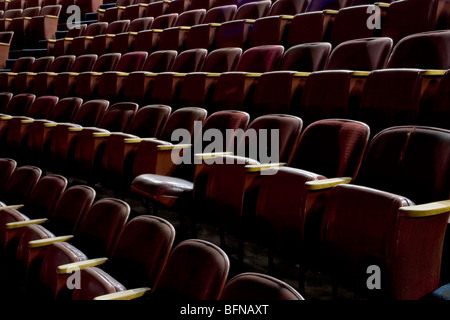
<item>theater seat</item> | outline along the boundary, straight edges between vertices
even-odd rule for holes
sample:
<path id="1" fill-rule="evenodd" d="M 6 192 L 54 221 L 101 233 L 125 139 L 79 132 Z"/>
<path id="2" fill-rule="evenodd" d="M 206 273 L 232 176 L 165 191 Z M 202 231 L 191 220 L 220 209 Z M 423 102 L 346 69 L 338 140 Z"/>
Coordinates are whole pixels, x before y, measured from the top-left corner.
<path id="1" fill-rule="evenodd" d="M 404 196 L 356 185 L 339 185 L 332 189 L 326 205 L 323 229 L 323 268 L 330 268 L 335 279 L 335 292 L 337 296 L 337 284 L 349 284 L 353 290 L 368 297 L 395 300 L 415 300 L 422 299 L 438 288 L 443 241 L 450 208 L 443 206 L 433 212 L 419 206 L 414 206 L 413 202 Z M 367 274 L 378 274 L 385 274 L 378 282 L 380 290 L 371 290 L 367 282 Z"/>
<path id="2" fill-rule="evenodd" d="M 4 137 L 5 143 L 3 146 L 3 153 L 8 154 L 22 162 L 25 154 L 29 133 L 29 128 L 34 119 L 47 119 L 53 110 L 59 99 L 57 96 L 41 96 L 34 100 L 26 114 L 22 116 L 13 116 L 8 122 L 5 136 Z"/>
<path id="3" fill-rule="evenodd" d="M 85 54 L 77 57 L 68 71 L 64 72 L 60 72 L 54 76 L 54 80 L 50 89 L 46 89 L 50 92 L 56 95 L 60 98 L 64 98 L 70 96 L 77 77 L 79 73 L 92 71 L 93 68 L 97 60 L 97 55 L 91 54 Z"/>
<path id="4" fill-rule="evenodd" d="M 70 123 L 58 123 L 54 122 L 44 125 L 47 127 L 52 127 L 52 136 L 50 142 L 50 150 L 47 163 L 49 169 L 65 172 L 71 168 L 74 155 L 76 139 L 79 132 L 82 127 L 97 127 L 109 106 L 109 102 L 106 100 L 88 100 L 82 105 Z"/>
<path id="5" fill-rule="evenodd" d="M 101 180 L 103 184 L 113 189 L 117 196 L 123 196 L 131 182 L 126 180 L 131 176 L 131 168 L 134 158 L 136 143 L 131 143 L 133 140 L 138 141 L 143 138 L 148 138 L 159 137 L 167 121 L 172 110 L 171 107 L 163 105 L 150 105 L 139 108 L 127 129 L 124 133 L 116 132 L 112 132 L 108 137 L 105 144 L 101 168 Z"/>
<path id="6" fill-rule="evenodd" d="M 151 53 L 147 58 L 141 70 L 129 73 L 125 81 L 123 89 L 122 99 L 135 102 L 144 107 L 149 101 L 149 97 L 154 79 L 153 73 L 167 72 L 171 70 L 178 54 L 175 50 L 168 50 L 166 51 L 156 51 Z"/>
<path id="7" fill-rule="evenodd" d="M 52 127 L 46 127 L 47 123 L 57 122 L 71 122 L 81 106 L 83 101 L 80 98 L 72 97 L 70 98 L 64 98 L 60 99 L 53 109 L 50 115 L 45 119 L 35 119 L 30 122 L 28 129 L 29 131 L 27 144 L 25 149 L 23 160 L 26 164 L 35 165 L 44 169 L 48 167 L 46 163 L 48 159 L 50 143 L 52 135 Z"/>
<path id="8" fill-rule="evenodd" d="M 91 300 L 96 296 L 113 293 L 107 289 L 109 285 L 104 285 L 106 279 L 106 282 L 116 281 L 128 288 L 132 288 L 143 286 L 154 287 L 165 265 L 170 252 L 175 235 L 175 230 L 171 224 L 165 220 L 157 217 L 145 216 L 141 216 L 132 219 L 126 226 L 112 255 L 106 262 L 97 267 L 92 267 L 80 269 L 90 274 L 99 274 L 103 277 L 88 277 L 85 283 L 86 287 L 81 286 L 73 291 L 72 299 Z M 90 287 L 98 288 L 95 295 L 91 291 Z"/>
<path id="9" fill-rule="evenodd" d="M 147 58 L 148 53 L 144 51 L 134 51 L 123 54 L 113 70 L 106 71 L 99 75 L 97 81 L 97 85 L 95 91 L 96 98 L 109 100 L 112 104 L 123 100 L 121 97 L 122 91 L 127 77 L 130 72 L 141 70 Z"/>
<path id="10" fill-rule="evenodd" d="M 206 120 L 202 127 L 200 133 L 193 137 L 193 142 L 191 147 L 183 152 L 183 156 L 187 161 L 181 164 L 174 163 L 170 164 L 170 159 L 164 160 L 163 155 L 160 155 L 158 160 L 166 164 L 165 171 L 143 174 L 136 176 L 131 185 L 131 191 L 143 197 L 146 201 L 151 203 L 154 209 L 161 205 L 174 208 L 186 208 L 182 211 L 188 211 L 187 207 L 192 206 L 194 176 L 199 174 L 195 170 L 195 160 L 193 153 L 213 151 L 220 153 L 232 151 L 234 146 L 234 139 L 239 138 L 239 134 L 234 131 L 242 132 L 246 129 L 249 121 L 249 115 L 243 112 L 233 111 L 220 111 L 210 115 Z M 209 135 L 214 130 L 214 136 L 220 135 L 214 143 L 213 150 L 209 150 L 210 146 L 205 146 L 207 151 L 203 148 L 204 140 L 204 134 Z"/>
<path id="11" fill-rule="evenodd" d="M 376 37 L 374 38 L 370 38 L 350 40 L 343 42 L 336 46 L 332 51 L 325 67 L 328 70 L 335 70 L 342 69 L 362 71 L 370 71 L 385 68 L 388 59 L 392 49 L 393 43 L 390 38 Z"/>
<path id="12" fill-rule="evenodd" d="M 6 258 L 15 258 L 19 241 L 22 234 L 22 228 L 10 228 L 10 222 L 19 222 L 28 221 L 31 219 L 48 219 L 56 206 L 66 188 L 68 182 L 66 178 L 56 175 L 48 175 L 39 179 L 26 199 L 24 199 L 23 206 L 17 209 L 3 210 L 2 215 L 1 233 L 2 251 L 6 254 Z"/>
<path id="13" fill-rule="evenodd" d="M 228 110 L 232 109 L 236 110 L 249 111 L 245 108 L 247 99 L 251 98 L 249 94 L 261 73 L 273 71 L 277 68 L 284 52 L 283 46 L 277 45 L 272 46 L 261 46 L 251 48 L 243 52 L 234 71 L 222 73 L 219 77 L 215 87 L 211 105 L 209 109 L 213 112 L 221 110 Z"/>
<path id="14" fill-rule="evenodd" d="M 11 91 L 15 87 L 14 82 L 16 73 L 31 71 L 32 65 L 36 59 L 33 57 L 19 57 L 14 63 L 10 71 L 0 72 L 0 90 L 5 91 Z"/>
<path id="15" fill-rule="evenodd" d="M 229 258 L 220 248 L 209 242 L 198 239 L 192 239 L 186 240 L 176 246 L 170 255 L 166 265 L 156 286 L 146 295 L 148 288 L 142 291 L 141 299 L 148 299 L 155 301 L 171 299 L 173 301 L 200 300 L 219 300 L 228 275 L 229 269 Z M 107 295 L 96 297 L 95 300 L 126 299 L 130 291 L 124 291 L 124 295 Z M 133 297 L 133 289 L 130 289 L 132 294 Z"/>
<path id="16" fill-rule="evenodd" d="M 106 110 L 98 126 L 94 127 L 82 127 L 78 133 L 76 139 L 73 162 L 71 169 L 71 174 L 79 179 L 87 181 L 91 184 L 95 182 L 100 178 L 101 164 L 103 156 L 103 152 L 108 135 L 112 132 L 125 132 L 128 126 L 135 116 L 138 107 L 137 103 L 125 102 L 113 104 Z"/>
<path id="17" fill-rule="evenodd" d="M 391 55 L 387 64 L 387 68 L 418 68 L 427 70 L 428 69 L 446 69 L 450 68 L 450 59 L 448 54 L 449 50 L 448 48 L 449 44 L 450 31 L 446 30 L 440 31 L 433 31 L 414 34 L 402 38 L 394 47 Z"/>

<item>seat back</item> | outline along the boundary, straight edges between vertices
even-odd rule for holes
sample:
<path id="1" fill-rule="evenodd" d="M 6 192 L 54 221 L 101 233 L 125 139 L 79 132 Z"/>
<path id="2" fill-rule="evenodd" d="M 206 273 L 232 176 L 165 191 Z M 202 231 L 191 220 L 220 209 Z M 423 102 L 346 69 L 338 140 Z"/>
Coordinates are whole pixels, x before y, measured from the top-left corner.
<path id="1" fill-rule="evenodd" d="M 131 220 L 126 226 L 121 236 L 110 260 L 105 267 L 105 271 L 123 284 L 128 288 L 132 288 L 146 286 L 154 288 L 170 254 L 175 236 L 175 230 L 173 226 L 165 220 L 158 217 L 148 216 L 139 216 Z"/>
<path id="2" fill-rule="evenodd" d="M 114 70 L 115 69 L 117 64 L 121 57 L 121 53 L 106 53 L 108 54 L 101 55 L 96 61 L 92 69 L 92 71 L 98 72 L 102 72 Z"/>
<path id="3" fill-rule="evenodd" d="M 32 166 L 22 166 L 16 168 L 12 174 L 8 182 L 5 187 L 4 191 L 1 196 L 1 200 L 7 204 L 23 204 L 29 196 L 42 174 L 42 170 L 36 167 Z"/>
<path id="4" fill-rule="evenodd" d="M 178 54 L 178 52 L 174 50 L 160 50 L 151 53 L 147 58 L 142 68 L 142 71 L 154 72 L 157 73 L 162 72 L 166 72 L 170 70 Z"/>
<path id="5" fill-rule="evenodd" d="M 448 130 L 438 128 L 414 126 L 400 126 L 386 129 L 375 136 L 370 143 L 362 163 L 360 171 L 355 181 L 358 184 L 390 192 L 404 196 L 418 204 L 449 199 L 449 186 L 450 182 L 448 178 L 450 149 L 448 147 L 448 141 L 450 134 Z"/>
<path id="6" fill-rule="evenodd" d="M 309 125 L 302 134 L 299 142 L 289 161 L 289 166 L 305 170 L 323 175 L 329 178 L 334 177 L 355 177 L 360 167 L 362 159 L 369 141 L 370 129 L 366 124 L 360 122 L 349 120 L 330 119 L 328 120 L 320 120 Z"/>
<path id="7" fill-rule="evenodd" d="M 281 70 L 287 70 L 303 72 L 310 72 L 319 71 L 324 69 L 332 48 L 330 43 L 325 42 L 320 43 L 313 43 L 301 44 L 293 46 L 284 52 L 280 65 L 278 69 Z"/>
<path id="8" fill-rule="evenodd" d="M 435 30 L 435 25 L 436 13 L 438 1 L 436 0 L 426 0 L 422 1 L 412 0 L 405 0 L 401 1 L 395 1 L 391 3 L 387 11 L 381 32 L 383 37 L 390 37 L 394 42 L 394 44 L 398 43 L 401 39 L 409 35 Z"/>
<path id="9" fill-rule="evenodd" d="M 97 55 L 93 54 L 87 54 L 79 56 L 78 56 L 73 63 L 70 68 L 70 72 L 80 73 L 81 72 L 90 71 L 92 70 L 97 59 Z"/>
<path id="10" fill-rule="evenodd" d="M 402 38 L 395 46 L 387 64 L 387 68 L 409 68 L 432 69 L 446 69 L 450 68 L 450 56 L 449 52 L 450 48 L 450 30 L 443 30 L 441 31 L 435 31 L 413 34 Z"/>
<path id="11" fill-rule="evenodd" d="M 34 101 L 36 97 L 34 94 L 24 93 L 20 93 L 22 94 L 18 94 L 14 95 L 8 104 L 5 113 L 14 116 L 14 115 L 18 116 L 22 116 L 26 115 L 28 110 Z"/>
<path id="12" fill-rule="evenodd" d="M 243 52 L 236 67 L 235 71 L 257 72 L 261 73 L 271 71 L 277 68 L 283 54 L 284 50 L 283 46 L 279 45 L 270 45 L 266 46 L 262 46 L 250 48 Z"/>
<path id="13" fill-rule="evenodd" d="M 80 185 L 76 185 L 66 189 L 62 195 L 56 206 L 50 215 L 50 219 L 45 227 L 57 234 L 72 234 L 77 226 L 79 222 L 83 221 L 85 213 L 89 210 L 95 199 L 96 193 L 94 189 L 88 186 Z"/>
<path id="14" fill-rule="evenodd" d="M 54 210 L 66 188 L 68 182 L 67 179 L 59 175 L 48 175 L 41 178 L 37 183 L 25 201 L 25 207 L 21 211 L 30 218 L 37 218 L 50 217 L 52 211 Z"/>
<path id="15" fill-rule="evenodd" d="M 109 101 L 101 99 L 96 100 L 90 100 L 85 102 L 80 108 L 74 117 L 73 122 L 80 125 L 84 127 L 88 127 L 97 126 L 100 122 L 109 106 Z"/>
<path id="16" fill-rule="evenodd" d="M 207 55 L 207 49 L 191 49 L 190 50 L 186 50 L 178 54 L 172 67 L 170 71 L 174 72 L 178 72 L 182 73 L 199 71 Z"/>
<path id="17" fill-rule="evenodd" d="M 159 136 L 169 117 L 172 109 L 168 106 L 162 105 L 149 105 L 140 108 L 136 113 L 136 114 L 129 126 L 127 132 L 128 133 L 135 135 L 139 137 L 157 137 Z"/>
<path id="18" fill-rule="evenodd" d="M 59 100 L 57 104 L 54 107 L 50 116 L 49 115 L 49 120 L 52 120 L 56 122 L 72 122 L 75 114 L 77 113 L 83 102 L 82 98 L 74 97 L 64 98 Z"/>
<path id="19" fill-rule="evenodd" d="M 124 72 L 128 72 L 137 71 L 141 69 L 148 55 L 148 53 L 143 51 L 138 51 L 140 52 L 129 52 L 123 55 L 118 62 L 114 69 L 116 71 Z"/>
<path id="20" fill-rule="evenodd" d="M 117 103 L 108 108 L 103 117 L 98 127 L 108 130 L 112 132 L 124 132 L 134 117 L 138 107 L 137 103 L 127 102 L 120 102 L 122 103 Z"/>
<path id="21" fill-rule="evenodd" d="M 86 213 L 83 220 L 78 223 L 75 232 L 75 236 L 71 242 L 75 247 L 81 250 L 90 257 L 92 256 L 99 257 L 111 255 L 124 228 L 130 213 L 130 206 L 125 202 L 121 200 L 112 198 L 104 198 L 95 202 Z M 98 221 L 102 221 L 101 225 Z"/>
<path id="22" fill-rule="evenodd" d="M 217 49 L 210 52 L 207 56 L 202 66 L 201 71 L 204 72 L 210 72 L 214 73 L 215 72 L 219 73 L 226 72 L 234 70 L 240 57 L 242 53 L 242 48 L 223 48 L 221 49 Z"/>
<path id="23" fill-rule="evenodd" d="M 226 285 L 221 296 L 221 300 L 249 300 L 247 299 L 256 300 L 305 300 L 294 288 L 292 288 L 289 284 L 271 276 L 263 274 L 246 272 L 238 275 L 232 278 Z"/>
<path id="24" fill-rule="evenodd" d="M 422 83 L 422 71 L 419 69 L 385 69 L 374 71 L 368 76 L 363 89 L 357 119 L 368 124 L 371 129 L 373 135 L 388 127 L 402 125 L 418 124 L 420 117 L 421 89 Z"/>
<path id="25" fill-rule="evenodd" d="M 325 69 L 331 70 L 342 69 L 368 71 L 382 69 L 385 67 L 392 48 L 393 43 L 390 38 L 382 37 L 372 38 L 349 40 L 341 43 L 334 48 L 327 62 Z"/>
<path id="26" fill-rule="evenodd" d="M 56 96 L 42 96 L 36 98 L 31 105 L 27 113 L 27 116 L 37 119 L 48 119 L 50 115 L 53 111 L 53 109 L 58 102 L 59 100 L 60 99 Z"/>
<path id="27" fill-rule="evenodd" d="M 13 173 L 17 166 L 17 162 L 13 159 L 5 158 L 1 158 L 0 161 L 0 193 L 2 193 L 3 192 L 5 187 L 8 183 Z"/>
<path id="28" fill-rule="evenodd" d="M 213 244 L 203 240 L 186 240 L 176 246 L 169 258 L 159 280 L 152 293 L 152 298 L 156 299 L 187 300 L 216 300 L 220 297 L 228 275 L 229 269 L 229 260 L 227 256 L 220 248 Z"/>
<path id="29" fill-rule="evenodd" d="M 211 23 L 220 23 L 228 21 L 230 21 L 233 17 L 237 9 L 237 5 L 227 5 L 223 6 L 213 7 L 207 11 L 203 21 L 204 24 Z"/>

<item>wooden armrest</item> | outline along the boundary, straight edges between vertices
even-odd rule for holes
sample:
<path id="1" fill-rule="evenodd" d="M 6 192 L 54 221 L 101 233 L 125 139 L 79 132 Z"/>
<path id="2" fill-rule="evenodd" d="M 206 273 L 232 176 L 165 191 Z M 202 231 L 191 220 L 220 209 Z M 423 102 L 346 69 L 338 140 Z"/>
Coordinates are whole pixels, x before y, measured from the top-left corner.
<path id="1" fill-rule="evenodd" d="M 370 73 L 369 71 L 354 71 L 353 73 L 352 71 L 352 76 L 355 77 L 367 77 L 371 74 Z"/>
<path id="2" fill-rule="evenodd" d="M 44 223 L 49 220 L 47 218 L 44 218 L 40 219 L 36 219 L 23 221 L 13 222 L 7 223 L 6 226 L 7 229 L 12 229 L 21 228 L 29 225 L 40 224 Z"/>
<path id="3" fill-rule="evenodd" d="M 255 23 L 256 20 L 254 19 L 244 19 L 244 22 L 247 23 Z"/>
<path id="4" fill-rule="evenodd" d="M 427 77 L 438 77 L 438 78 L 443 76 L 446 72 L 446 70 L 425 70 L 422 74 L 422 76 Z"/>
<path id="5" fill-rule="evenodd" d="M 220 156 L 233 155 L 233 153 L 231 152 L 216 152 L 214 153 L 205 153 L 195 154 L 195 158 L 202 160 L 212 159 L 217 157 Z"/>
<path id="6" fill-rule="evenodd" d="M 101 132 L 95 132 L 97 133 L 93 133 L 93 137 L 96 138 L 103 138 L 108 137 L 112 134 L 111 133 Z"/>
<path id="7" fill-rule="evenodd" d="M 55 19 L 59 19 L 59 17 L 54 15 L 46 15 L 43 17 Z"/>
<path id="8" fill-rule="evenodd" d="M 252 173 L 260 172 L 266 170 L 273 168 L 275 168 L 282 167 L 286 165 L 286 163 L 269 163 L 265 164 L 249 165 L 246 165 L 247 172 Z"/>
<path id="9" fill-rule="evenodd" d="M 78 127 L 71 127 L 67 130 L 70 132 L 81 132 L 83 129 L 84 128 Z"/>
<path id="10" fill-rule="evenodd" d="M 444 201 L 439 201 L 425 204 L 409 206 L 399 208 L 400 213 L 407 216 L 412 218 L 416 218 L 432 216 L 450 212 L 450 200 L 442 200 Z"/>
<path id="11" fill-rule="evenodd" d="M 192 145 L 190 144 L 178 144 L 174 145 L 158 145 L 157 147 L 158 151 L 169 151 L 177 149 L 184 149 L 192 147 Z"/>
<path id="12" fill-rule="evenodd" d="M 85 268 L 98 266 L 105 263 L 105 262 L 109 259 L 105 257 L 103 258 L 90 259 L 88 260 L 82 261 L 66 264 L 58 266 L 57 269 L 58 274 L 62 275 L 63 274 L 69 274 L 73 272 L 74 271 L 80 270 Z"/>
<path id="13" fill-rule="evenodd" d="M 127 144 L 136 144 L 142 142 L 140 141 L 151 140 L 157 140 L 157 138 L 153 137 L 155 138 L 128 138 L 124 139 L 124 142 Z"/>
<path id="14" fill-rule="evenodd" d="M 146 293 L 151 290 L 151 288 L 145 287 L 143 288 L 131 289 L 114 293 L 98 296 L 93 299 L 96 300 L 130 300 L 135 299 L 141 297 Z"/>
<path id="15" fill-rule="evenodd" d="M 301 78 L 306 78 L 312 73 L 308 72 L 296 72 L 295 74 L 294 72 L 294 77 Z"/>
<path id="16" fill-rule="evenodd" d="M 292 15 L 281 15 L 280 18 L 282 19 L 289 20 L 293 20 L 294 18 L 294 16 Z"/>
<path id="17" fill-rule="evenodd" d="M 322 190 L 331 188 L 339 184 L 347 184 L 351 182 L 353 178 L 347 177 L 341 177 L 339 178 L 334 178 L 326 179 L 311 181 L 306 182 L 306 185 L 311 191 L 316 190 Z"/>
<path id="18" fill-rule="evenodd" d="M 46 123 L 45 122 L 44 127 L 48 128 L 55 127 L 59 124 L 56 123 Z"/>
<path id="19" fill-rule="evenodd" d="M 25 119 L 21 120 L 21 123 L 24 124 L 30 124 L 34 122 L 36 120 L 32 119 Z"/>
<path id="20" fill-rule="evenodd" d="M 339 10 L 332 10 L 328 9 L 323 11 L 325 14 L 332 15 L 337 15 L 338 11 Z"/>
<path id="21" fill-rule="evenodd" d="M 10 116 L 2 116 L 1 118 L 0 116 L 0 120 L 7 121 L 12 119 L 14 117 Z"/>
<path id="22" fill-rule="evenodd" d="M 71 239 L 75 236 L 71 235 L 67 235 L 69 236 L 61 236 L 44 239 L 33 240 L 28 243 L 29 248 L 36 248 L 50 245 L 50 244 L 58 242 L 63 242 Z"/>
<path id="23" fill-rule="evenodd" d="M 100 13 L 103 13 L 107 10 L 99 8 L 97 11 Z"/>
<path id="24" fill-rule="evenodd" d="M 245 76 L 245 77 L 250 78 L 257 78 L 262 76 L 262 73 L 254 73 L 248 72 L 250 73 L 246 73 Z"/>
<path id="25" fill-rule="evenodd" d="M 0 207 L 0 211 L 5 210 L 11 209 L 16 210 L 20 209 L 25 206 L 22 204 L 18 204 L 20 205 L 11 205 Z"/>
<path id="26" fill-rule="evenodd" d="M 390 5 L 390 3 L 378 2 L 377 2 L 374 4 L 381 8 L 388 8 Z"/>
<path id="27" fill-rule="evenodd" d="M 89 40 L 93 40 L 94 38 L 94 36 L 84 36 L 85 39 Z"/>
<path id="28" fill-rule="evenodd" d="M 221 73 L 214 73 L 208 72 L 207 74 L 206 72 L 206 77 L 213 78 L 219 78 L 221 75 Z"/>
<path id="29" fill-rule="evenodd" d="M 7 75 L 10 76 L 16 76 L 19 74 L 15 72 L 7 72 Z"/>
<path id="30" fill-rule="evenodd" d="M 210 23 L 207 25 L 214 27 L 220 27 L 221 25 L 221 23 Z"/>

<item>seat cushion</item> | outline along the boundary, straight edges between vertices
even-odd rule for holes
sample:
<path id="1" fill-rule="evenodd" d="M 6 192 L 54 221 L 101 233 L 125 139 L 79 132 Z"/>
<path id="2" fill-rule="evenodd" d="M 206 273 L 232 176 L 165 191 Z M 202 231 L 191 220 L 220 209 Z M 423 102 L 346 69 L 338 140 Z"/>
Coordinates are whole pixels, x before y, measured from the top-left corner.
<path id="1" fill-rule="evenodd" d="M 193 182 L 178 178 L 174 177 L 154 174 L 143 174 L 136 177 L 132 183 L 131 189 L 132 191 L 144 196 L 150 198 L 161 195 L 171 197 L 187 197 L 191 195 L 193 191 Z"/>

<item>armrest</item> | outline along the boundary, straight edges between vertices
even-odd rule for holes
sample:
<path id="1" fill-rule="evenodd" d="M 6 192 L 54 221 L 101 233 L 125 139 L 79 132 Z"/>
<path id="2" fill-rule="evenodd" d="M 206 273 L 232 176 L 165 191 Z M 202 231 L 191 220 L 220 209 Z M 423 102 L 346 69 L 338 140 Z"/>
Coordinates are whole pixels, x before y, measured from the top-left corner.
<path id="1" fill-rule="evenodd" d="M 71 239 L 75 236 L 72 235 L 67 235 L 69 236 L 64 236 L 54 237 L 46 239 L 43 239 L 33 240 L 28 243 L 29 248 L 36 248 L 50 245 L 53 243 L 59 242 L 63 242 Z"/>
<path id="2" fill-rule="evenodd" d="M 93 132 L 93 137 L 96 138 L 103 138 L 108 137 L 112 134 L 111 133 L 101 132 L 95 132 L 94 134 Z"/>
<path id="3" fill-rule="evenodd" d="M 273 168 L 275 168 L 282 167 L 286 165 L 286 163 L 266 163 L 268 164 L 249 165 L 246 166 L 247 172 L 252 173 L 260 172 L 266 170 Z"/>
<path id="4" fill-rule="evenodd" d="M 128 138 L 123 141 L 127 144 L 136 144 L 142 142 L 140 141 L 149 140 L 157 140 L 157 138 Z"/>
<path id="5" fill-rule="evenodd" d="M 390 3 L 381 2 L 377 2 L 374 4 L 381 8 L 388 8 L 390 5 Z"/>
<path id="6" fill-rule="evenodd" d="M 306 182 L 306 185 L 309 190 L 313 191 L 318 190 L 322 190 L 331 188 L 339 184 L 347 184 L 351 182 L 353 178 L 347 177 L 342 177 L 338 178 L 334 178 L 326 179 L 311 181 Z"/>
<path id="7" fill-rule="evenodd" d="M 85 268 L 98 266 L 103 264 L 109 259 L 105 257 L 103 258 L 90 259 L 88 260 L 82 261 L 66 264 L 58 266 L 57 269 L 58 274 L 62 275 L 63 274 L 69 274 L 73 272 L 73 271 L 80 270 Z"/>
<path id="8" fill-rule="evenodd" d="M 24 124 L 30 124 L 34 122 L 36 120 L 32 119 L 25 119 L 21 120 L 21 123 Z"/>
<path id="9" fill-rule="evenodd" d="M 145 287 L 141 288 L 131 289 L 114 293 L 98 296 L 93 299 L 95 300 L 130 300 L 135 299 L 141 297 L 146 293 L 151 290 L 151 289 L 147 287 Z"/>
<path id="10" fill-rule="evenodd" d="M 0 211 L 5 210 L 12 209 L 17 210 L 22 208 L 23 207 L 25 206 L 22 204 L 18 204 L 20 205 L 11 205 L 0 207 Z"/>
<path id="11" fill-rule="evenodd" d="M 47 218 L 44 218 L 40 219 L 36 219 L 23 221 L 13 222 L 7 223 L 6 226 L 7 229 L 12 229 L 21 228 L 30 225 L 40 224 L 44 223 L 49 220 Z"/>
<path id="12" fill-rule="evenodd" d="M 157 147 L 158 151 L 171 151 L 177 149 L 186 149 L 192 147 L 192 145 L 190 144 L 177 144 L 173 145 L 158 145 Z"/>
<path id="13" fill-rule="evenodd" d="M 233 155 L 233 152 L 219 152 L 215 153 L 205 153 L 195 154 L 195 158 L 201 160 L 206 160 L 215 158 L 219 156 Z"/>
<path id="14" fill-rule="evenodd" d="M 445 201 L 440 201 L 419 205 L 408 206 L 399 208 L 399 212 L 403 215 L 407 216 L 411 218 L 416 218 L 427 217 L 441 214 L 445 213 L 450 212 L 450 200 L 443 200 Z"/>

